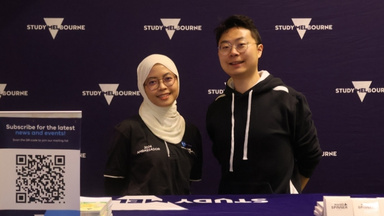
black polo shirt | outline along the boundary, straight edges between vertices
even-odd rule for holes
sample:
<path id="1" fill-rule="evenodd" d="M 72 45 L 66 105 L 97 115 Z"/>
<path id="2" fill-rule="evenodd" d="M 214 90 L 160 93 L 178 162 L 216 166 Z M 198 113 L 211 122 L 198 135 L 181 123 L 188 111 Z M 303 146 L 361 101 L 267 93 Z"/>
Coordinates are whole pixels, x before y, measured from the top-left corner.
<path id="1" fill-rule="evenodd" d="M 153 134 L 138 115 L 123 121 L 115 127 L 115 134 L 112 140 L 110 149 L 108 153 L 108 158 L 104 174 L 106 182 L 106 189 L 108 194 L 113 195 L 177 195 L 190 194 L 190 181 L 197 181 L 201 179 L 202 167 L 202 142 L 199 130 L 192 124 L 186 123 L 185 133 L 181 142 L 176 144 L 168 143 Z M 119 190 L 118 194 L 112 190 Z"/>

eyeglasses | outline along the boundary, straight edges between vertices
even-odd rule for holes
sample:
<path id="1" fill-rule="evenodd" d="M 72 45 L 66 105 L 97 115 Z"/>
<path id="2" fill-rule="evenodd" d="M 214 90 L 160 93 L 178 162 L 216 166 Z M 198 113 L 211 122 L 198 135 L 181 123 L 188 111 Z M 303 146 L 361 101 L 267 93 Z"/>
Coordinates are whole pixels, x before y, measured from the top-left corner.
<path id="1" fill-rule="evenodd" d="M 228 42 L 224 42 L 219 45 L 218 49 L 220 53 L 220 54 L 224 55 L 228 55 L 231 51 L 233 46 L 237 51 L 237 52 L 241 53 L 245 52 L 250 44 L 258 44 L 256 43 L 243 42 L 232 45 L 232 44 Z"/>
<path id="2" fill-rule="evenodd" d="M 148 78 L 143 84 L 149 88 L 149 90 L 153 91 L 158 89 L 160 85 L 160 81 L 162 81 L 165 86 L 170 87 L 174 84 L 176 79 L 176 75 L 172 74 L 165 74 L 161 79 L 154 77 Z"/>

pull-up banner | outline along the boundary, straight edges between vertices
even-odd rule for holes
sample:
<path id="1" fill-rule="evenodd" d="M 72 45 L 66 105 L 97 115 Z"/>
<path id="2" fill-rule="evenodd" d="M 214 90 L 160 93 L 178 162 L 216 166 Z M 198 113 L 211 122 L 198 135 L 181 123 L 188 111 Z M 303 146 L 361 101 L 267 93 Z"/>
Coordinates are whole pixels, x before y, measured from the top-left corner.
<path id="1" fill-rule="evenodd" d="M 80 154 L 81 132 L 81 111 L 0 111 L 0 168 L 1 172 L 0 185 L 0 209 L 1 215 L 14 215 L 17 211 L 23 215 L 79 215 L 80 203 Z"/>

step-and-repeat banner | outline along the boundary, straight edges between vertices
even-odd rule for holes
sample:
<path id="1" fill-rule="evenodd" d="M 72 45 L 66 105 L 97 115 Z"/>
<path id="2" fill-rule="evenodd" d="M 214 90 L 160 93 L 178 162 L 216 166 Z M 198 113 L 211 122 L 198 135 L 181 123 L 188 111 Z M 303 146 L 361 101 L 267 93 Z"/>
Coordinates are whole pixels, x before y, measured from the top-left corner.
<path id="1" fill-rule="evenodd" d="M 214 29 L 223 19 L 233 14 L 243 14 L 252 17 L 262 36 L 264 47 L 263 55 L 259 62 L 259 67 L 282 79 L 287 84 L 304 93 L 310 104 L 324 154 L 304 193 L 374 193 L 383 192 L 384 118 L 384 2 L 380 0 L 323 1 L 287 0 L 242 0 L 238 1 L 198 0 L 192 1 L 166 0 L 130 1 L 126 0 L 102 1 L 5 1 L 0 2 L 0 110 L 6 111 L 41 110 L 82 110 L 81 171 L 81 195 L 103 195 L 103 172 L 108 145 L 114 126 L 120 121 L 137 113 L 142 99 L 137 88 L 136 68 L 140 61 L 149 54 L 158 53 L 165 54 L 175 61 L 180 74 L 181 91 L 178 101 L 178 111 L 187 119 L 199 127 L 203 137 L 204 153 L 203 182 L 193 184 L 193 194 L 216 194 L 220 174 L 218 164 L 211 152 L 211 144 L 205 129 L 205 116 L 208 105 L 223 91 L 225 82 L 228 78 L 219 65 Z"/>

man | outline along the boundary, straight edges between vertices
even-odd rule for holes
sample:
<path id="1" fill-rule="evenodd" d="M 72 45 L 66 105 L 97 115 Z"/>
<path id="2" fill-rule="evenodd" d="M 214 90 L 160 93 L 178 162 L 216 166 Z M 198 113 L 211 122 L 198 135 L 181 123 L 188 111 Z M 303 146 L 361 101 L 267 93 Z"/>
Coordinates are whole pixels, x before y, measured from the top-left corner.
<path id="1" fill-rule="evenodd" d="M 206 118 L 207 130 L 213 144 L 213 152 L 221 166 L 221 179 L 219 187 L 219 194 L 292 193 L 300 193 L 304 188 L 322 156 L 322 151 L 320 147 L 315 126 L 311 118 L 311 113 L 305 96 L 286 85 L 278 78 L 273 77 L 268 71 L 258 70 L 258 61 L 262 54 L 263 46 L 258 31 L 250 18 L 242 15 L 235 15 L 228 18 L 215 29 L 219 59 L 222 69 L 230 76 L 223 95 L 219 96 L 209 107 Z"/>

